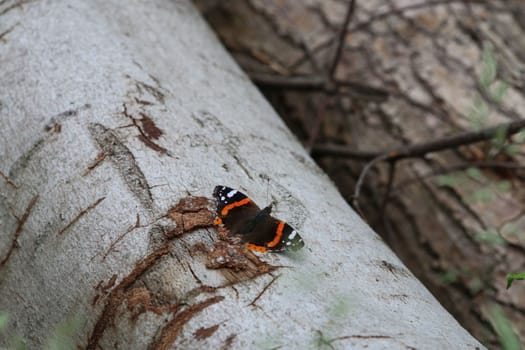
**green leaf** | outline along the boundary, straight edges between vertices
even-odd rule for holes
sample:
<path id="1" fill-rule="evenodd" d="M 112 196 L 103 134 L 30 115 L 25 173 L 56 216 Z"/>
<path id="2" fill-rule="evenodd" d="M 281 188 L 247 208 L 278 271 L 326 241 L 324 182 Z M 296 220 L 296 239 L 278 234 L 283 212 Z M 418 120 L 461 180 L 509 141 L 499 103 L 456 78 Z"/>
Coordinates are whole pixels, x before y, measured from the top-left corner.
<path id="1" fill-rule="evenodd" d="M 501 103 L 502 100 L 508 89 L 509 85 L 509 84 L 504 81 L 499 81 L 494 87 L 492 90 L 492 97 L 497 103 Z"/>
<path id="2" fill-rule="evenodd" d="M 449 187 L 453 187 L 457 185 L 461 182 L 461 177 L 457 175 L 442 175 L 437 177 L 437 182 L 438 186 Z"/>
<path id="3" fill-rule="evenodd" d="M 495 147 L 500 148 L 505 144 L 507 137 L 507 127 L 506 125 L 502 125 L 497 128 L 495 133 L 492 139 L 492 142 Z"/>
<path id="4" fill-rule="evenodd" d="M 8 313 L 4 312 L 0 312 L 0 331 L 7 326 L 9 320 L 9 316 Z"/>
<path id="5" fill-rule="evenodd" d="M 471 167 L 465 171 L 467 175 L 468 176 L 473 179 L 477 181 L 483 182 L 487 179 L 486 178 L 480 170 L 479 168 Z"/>
<path id="6" fill-rule="evenodd" d="M 496 333 L 498 337 L 502 349 L 507 350 L 521 350 L 521 343 L 518 337 L 514 332 L 512 323 L 507 317 L 501 307 L 495 304 L 493 304 L 488 310 L 488 315 L 489 321 L 492 327 Z"/>
<path id="7" fill-rule="evenodd" d="M 511 286 L 514 280 L 525 280 L 525 272 L 520 272 L 522 273 L 507 274 L 506 278 L 507 280 L 507 290 Z"/>
<path id="8" fill-rule="evenodd" d="M 512 186 L 510 182 L 506 180 L 505 180 L 498 182 L 496 185 L 497 190 L 500 192 L 507 192 L 511 190 Z"/>
<path id="9" fill-rule="evenodd" d="M 521 152 L 521 148 L 519 145 L 513 144 L 509 144 L 511 145 L 506 145 L 503 150 L 506 155 L 511 156 L 511 157 L 516 155 Z"/>
<path id="10" fill-rule="evenodd" d="M 490 110 L 488 106 L 485 101 L 478 96 L 476 96 L 470 110 L 468 114 L 468 118 L 472 128 L 475 130 L 479 130 L 485 127 L 487 123 L 489 114 L 490 114 Z"/>
<path id="11" fill-rule="evenodd" d="M 450 284 L 456 282 L 459 276 L 459 273 L 456 271 L 452 270 L 448 270 L 448 271 L 443 272 L 440 276 L 441 281 L 446 284 Z"/>
<path id="12" fill-rule="evenodd" d="M 512 235 L 514 236 L 518 236 L 519 231 L 518 233 L 519 226 L 514 222 L 508 222 L 500 229 L 500 233 L 504 236 L 508 236 Z"/>
<path id="13" fill-rule="evenodd" d="M 479 231 L 474 237 L 477 241 L 490 244 L 499 246 L 503 246 L 507 244 L 504 238 L 502 238 L 496 230 L 492 228 L 488 228 L 490 229 Z"/>
<path id="14" fill-rule="evenodd" d="M 490 188 L 486 187 L 475 191 L 471 196 L 472 200 L 476 202 L 488 202 L 492 200 L 494 196 L 494 191 Z"/>
<path id="15" fill-rule="evenodd" d="M 488 44 L 484 49 L 482 59 L 482 64 L 479 79 L 481 86 L 487 90 L 492 82 L 495 80 L 497 72 L 497 63 L 492 49 Z"/>

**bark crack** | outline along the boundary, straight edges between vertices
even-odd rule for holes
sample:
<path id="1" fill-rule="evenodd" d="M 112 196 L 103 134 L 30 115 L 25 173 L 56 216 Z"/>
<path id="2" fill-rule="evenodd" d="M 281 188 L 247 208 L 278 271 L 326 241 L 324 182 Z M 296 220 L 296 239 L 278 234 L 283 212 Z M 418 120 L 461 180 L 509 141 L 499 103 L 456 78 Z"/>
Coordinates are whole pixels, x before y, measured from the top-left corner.
<path id="1" fill-rule="evenodd" d="M 26 208 L 23 215 L 18 222 L 14 235 L 11 245 L 6 255 L 0 262 L 0 267 L 4 266 L 12 254 L 14 250 L 18 245 L 18 239 L 21 233 L 25 223 L 27 220 L 31 212 L 39 197 L 38 195 L 35 195 L 31 201 Z"/>
<path id="2" fill-rule="evenodd" d="M 83 210 L 71 221 L 61 230 L 58 233 L 58 235 L 61 235 L 77 222 L 81 217 L 85 215 L 99 205 L 106 197 L 101 197 L 96 201 L 85 209 Z"/>
<path id="3" fill-rule="evenodd" d="M 113 131 L 98 123 L 91 123 L 88 127 L 93 138 L 102 150 L 110 159 L 125 182 L 129 189 L 137 198 L 144 207 L 149 210 L 154 210 L 154 205 L 153 200 L 148 183 L 133 154 L 118 138 Z"/>

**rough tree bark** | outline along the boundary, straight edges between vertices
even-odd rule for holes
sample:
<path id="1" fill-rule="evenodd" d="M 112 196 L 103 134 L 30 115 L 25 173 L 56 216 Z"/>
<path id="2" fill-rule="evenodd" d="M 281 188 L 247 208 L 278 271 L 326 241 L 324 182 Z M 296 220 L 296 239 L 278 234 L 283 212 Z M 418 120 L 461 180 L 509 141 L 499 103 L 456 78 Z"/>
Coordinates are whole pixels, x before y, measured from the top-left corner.
<path id="1" fill-rule="evenodd" d="M 388 0 L 357 1 L 345 35 L 339 35 L 351 0 L 276 1 L 262 0 L 227 2 L 200 0 L 199 5 L 208 20 L 246 71 L 263 90 L 304 144 L 312 147 L 312 140 L 346 145 L 355 155 L 346 158 L 318 157 L 320 164 L 334 180 L 345 198 L 352 202 L 357 178 L 371 155 L 392 150 L 405 145 L 420 144 L 482 127 L 525 119 L 525 103 L 523 74 L 525 65 L 525 3 L 521 1 L 433 0 Z M 388 164 L 378 164 L 366 179 L 359 202 L 365 217 L 414 272 L 465 327 L 484 343 L 496 348 L 499 342 L 495 306 L 503 309 L 518 336 L 525 342 L 525 284 L 514 285 L 506 291 L 505 273 L 523 271 L 525 264 L 525 227 L 524 146 L 512 155 L 502 153 L 491 159 L 490 142 L 455 148 L 400 162 L 395 166 L 395 178 L 391 181 Z M 327 84 L 326 73 L 330 71 L 339 38 L 343 38 L 341 55 L 331 84 Z M 465 172 L 468 167 L 480 169 Z"/>
<path id="2" fill-rule="evenodd" d="M 330 343 L 332 347 L 405 348 L 481 348 L 480 344 L 459 325 L 401 263 L 370 228 L 357 217 L 218 42 L 188 1 L 59 1 L 47 2 L 1 1 L 0 6 L 1 59 L 0 90 L 1 175 L 0 310 L 10 314 L 9 332 L 2 332 L 2 344 L 8 344 L 16 332 L 32 348 L 41 348 L 65 328 L 60 326 L 74 318 L 73 344 L 82 348 L 189 348 L 305 348 Z M 211 219 L 205 199 L 219 183 L 244 189 L 258 202 L 278 201 L 277 215 L 301 230 L 307 246 L 296 255 L 255 255 L 221 245 L 213 228 L 207 226 Z M 228 268 L 210 269 L 221 259 L 233 258 Z M 221 248 L 209 253 L 216 243 Z"/>

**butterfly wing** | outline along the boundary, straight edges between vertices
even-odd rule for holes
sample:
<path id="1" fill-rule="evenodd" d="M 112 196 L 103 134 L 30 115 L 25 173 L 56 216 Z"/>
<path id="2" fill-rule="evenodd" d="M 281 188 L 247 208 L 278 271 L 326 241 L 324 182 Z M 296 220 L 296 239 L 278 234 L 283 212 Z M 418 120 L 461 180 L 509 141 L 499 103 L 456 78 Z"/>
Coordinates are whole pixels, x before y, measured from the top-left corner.
<path id="1" fill-rule="evenodd" d="M 239 191 L 226 186 L 216 186 L 213 193 L 217 203 L 217 217 L 214 224 L 218 225 L 223 224 L 232 234 L 242 234 L 242 228 L 246 226 L 247 222 L 256 216 L 260 212 L 260 208 L 249 198 L 246 195 Z"/>
<path id="2" fill-rule="evenodd" d="M 223 225 L 233 234 L 239 234 L 250 249 L 260 252 L 268 252 L 266 251 L 279 252 L 289 250 L 295 251 L 301 249 L 304 245 L 304 241 L 294 228 L 285 222 L 277 219 L 270 215 L 271 209 L 271 205 L 262 210 L 249 198 L 241 192 L 226 186 L 216 186 L 214 190 L 214 196 L 217 202 L 217 218 L 214 220 L 216 225 Z"/>
<path id="3" fill-rule="evenodd" d="M 268 219 L 255 226 L 255 228 L 249 233 L 243 236 L 243 240 L 249 243 L 248 247 L 253 250 L 263 252 L 269 251 L 274 252 L 280 252 L 289 250 L 294 251 L 298 250 L 305 246 L 302 238 L 295 229 L 285 222 L 270 216 Z"/>

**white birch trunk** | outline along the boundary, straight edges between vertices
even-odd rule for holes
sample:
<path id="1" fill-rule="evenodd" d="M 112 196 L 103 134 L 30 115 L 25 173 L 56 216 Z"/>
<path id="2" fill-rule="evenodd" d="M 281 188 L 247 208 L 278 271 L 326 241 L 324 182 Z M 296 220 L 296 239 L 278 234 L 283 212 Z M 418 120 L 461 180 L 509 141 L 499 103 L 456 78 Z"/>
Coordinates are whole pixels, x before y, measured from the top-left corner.
<path id="1" fill-rule="evenodd" d="M 71 332 L 73 346 L 104 349 L 183 348 L 316 348 L 320 342 L 331 340 L 333 348 L 405 349 L 482 348 L 439 304 L 344 201 L 326 176 L 318 169 L 266 101 L 230 58 L 190 3 L 183 1 L 7 1 L 0 2 L 0 195 L 0 310 L 9 314 L 9 326 L 1 333 L 4 346 L 19 335 L 30 349 L 44 346 Z M 210 248 L 217 239 L 213 228 L 199 229 L 173 238 L 174 222 L 163 216 L 182 198 L 190 195 L 210 197 L 217 183 L 242 189 L 261 205 L 277 200 L 276 216 L 298 228 L 307 246 L 296 255 L 262 254 L 261 259 L 282 267 L 267 275 L 253 266 L 241 273 L 206 269 L 206 254 L 194 246 L 199 242 Z"/>

